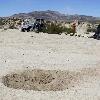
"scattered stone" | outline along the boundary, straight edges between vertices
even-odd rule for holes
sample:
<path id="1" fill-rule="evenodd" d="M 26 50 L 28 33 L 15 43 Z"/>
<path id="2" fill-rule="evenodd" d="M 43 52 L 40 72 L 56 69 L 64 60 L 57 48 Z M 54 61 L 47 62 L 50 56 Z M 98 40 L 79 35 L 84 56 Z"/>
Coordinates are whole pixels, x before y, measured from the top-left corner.
<path id="1" fill-rule="evenodd" d="M 74 33 L 70 33 L 70 36 L 74 36 Z"/>

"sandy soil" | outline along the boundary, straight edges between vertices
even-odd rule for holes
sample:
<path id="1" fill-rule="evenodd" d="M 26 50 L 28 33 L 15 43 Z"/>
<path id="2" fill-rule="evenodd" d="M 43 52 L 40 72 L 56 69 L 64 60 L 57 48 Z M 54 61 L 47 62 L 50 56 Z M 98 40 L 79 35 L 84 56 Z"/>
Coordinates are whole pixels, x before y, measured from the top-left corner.
<path id="1" fill-rule="evenodd" d="M 100 41 L 92 39 L 79 37 L 72 37 L 64 35 L 54 35 L 42 34 L 44 33 L 37 34 L 33 32 L 26 33 L 22 33 L 17 30 L 13 30 L 1 31 L 0 29 L 0 100 L 53 100 L 100 100 L 100 52 Z M 41 80 L 36 81 L 35 81 L 38 85 L 41 89 L 43 91 L 37 90 L 36 92 L 36 90 L 24 87 L 25 88 L 24 90 L 21 86 L 20 88 L 16 88 L 19 84 L 15 85 L 15 84 L 13 80 L 17 78 L 18 79 L 19 78 L 18 82 L 20 81 L 19 80 L 23 79 L 22 73 L 26 76 L 30 75 L 24 72 L 30 70 L 32 73 L 32 70 L 36 69 L 43 70 L 41 74 L 35 76 Z M 53 88 L 48 90 L 49 86 L 50 85 L 46 84 L 48 86 L 46 86 L 42 83 L 41 82 L 40 87 L 38 83 L 42 80 L 40 79 L 46 79 L 42 81 L 44 82 L 52 84 Z M 7 87 L 7 85 L 3 79 L 6 75 L 8 80 L 10 80 L 11 85 Z M 63 87 L 63 88 L 56 90 L 54 88 L 58 85 L 64 86 Z M 67 84 L 62 84 L 59 80 L 63 80 Z M 45 75 L 48 75 L 47 71 L 49 71 L 49 75 L 48 80 Z M 19 75 L 21 76 L 17 76 L 13 78 L 13 74 Z M 55 83 L 55 77 L 57 77 L 56 80 L 56 85 L 54 85 Z M 57 70 L 60 74 L 55 74 L 56 72 Z M 68 86 L 68 82 L 70 82 L 71 83 L 69 87 Z M 41 75 L 42 73 L 44 77 L 46 78 L 41 77 Z M 68 77 L 72 77 L 71 79 Z M 18 77 L 22 76 L 21 78 Z M 54 89 L 53 91 L 50 90 Z"/>

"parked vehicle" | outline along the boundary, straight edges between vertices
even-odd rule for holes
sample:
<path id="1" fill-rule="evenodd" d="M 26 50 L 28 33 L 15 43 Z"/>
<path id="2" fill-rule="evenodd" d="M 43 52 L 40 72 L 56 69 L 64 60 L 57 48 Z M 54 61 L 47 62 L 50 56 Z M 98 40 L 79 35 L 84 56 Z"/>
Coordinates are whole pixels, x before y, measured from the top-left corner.
<path id="1" fill-rule="evenodd" d="M 27 19 L 22 22 L 21 27 L 21 32 L 25 32 L 25 31 L 29 32 L 30 31 L 41 32 L 44 27 L 45 27 L 44 20 L 44 19 L 37 18 L 39 19 L 35 19 L 31 20 L 32 19 L 29 20 Z"/>

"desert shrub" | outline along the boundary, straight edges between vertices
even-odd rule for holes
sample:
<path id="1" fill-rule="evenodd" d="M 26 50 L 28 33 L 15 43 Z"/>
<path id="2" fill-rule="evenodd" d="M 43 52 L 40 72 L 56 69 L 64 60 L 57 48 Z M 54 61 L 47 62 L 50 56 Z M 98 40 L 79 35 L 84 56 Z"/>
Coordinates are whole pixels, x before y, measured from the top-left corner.
<path id="1" fill-rule="evenodd" d="M 60 24 L 54 23 L 46 23 L 45 27 L 42 31 L 45 33 L 52 34 L 59 34 L 65 32 L 69 33 L 68 34 L 72 32 L 72 30 L 73 29 L 64 27 Z"/>
<path id="2" fill-rule="evenodd" d="M 88 27 L 87 32 L 95 32 L 97 30 L 94 28 L 89 28 Z"/>
<path id="3" fill-rule="evenodd" d="M 10 24 L 12 25 L 9 25 L 9 29 L 15 29 L 15 28 L 14 24 Z"/>
<path id="4" fill-rule="evenodd" d="M 4 25 L 5 24 L 1 18 L 0 21 L 0 25 Z"/>
<path id="5" fill-rule="evenodd" d="M 63 32 L 67 32 L 67 34 L 73 33 L 73 30 L 70 28 L 63 27 Z"/>
<path id="6" fill-rule="evenodd" d="M 51 24 L 47 26 L 47 33 L 50 34 L 57 34 L 62 33 L 62 27 L 60 27 L 59 23 L 58 25 L 53 23 L 51 23 Z"/>

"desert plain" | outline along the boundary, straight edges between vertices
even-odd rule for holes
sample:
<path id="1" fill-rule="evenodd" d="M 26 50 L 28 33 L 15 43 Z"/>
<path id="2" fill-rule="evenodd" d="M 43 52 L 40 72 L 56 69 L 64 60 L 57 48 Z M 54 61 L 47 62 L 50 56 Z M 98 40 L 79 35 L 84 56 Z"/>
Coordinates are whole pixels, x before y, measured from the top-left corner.
<path id="1" fill-rule="evenodd" d="M 21 31 L 15 29 L 11 30 L 10 29 L 8 30 L 0 30 L 0 100 L 100 100 L 100 40 L 96 40 L 91 38 L 83 37 L 79 37 L 71 36 L 63 34 L 62 35 L 52 34 L 41 33 L 27 32 L 19 32 Z"/>

